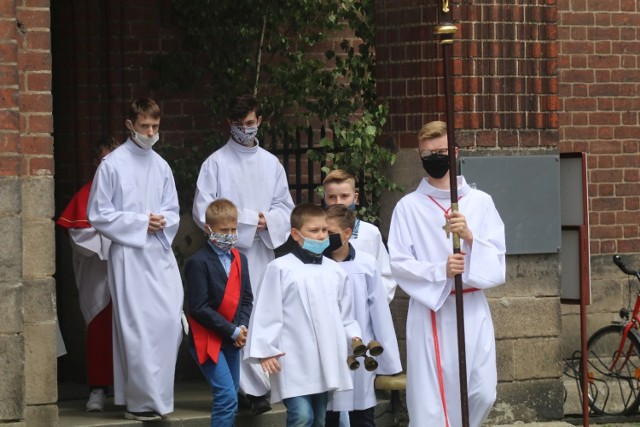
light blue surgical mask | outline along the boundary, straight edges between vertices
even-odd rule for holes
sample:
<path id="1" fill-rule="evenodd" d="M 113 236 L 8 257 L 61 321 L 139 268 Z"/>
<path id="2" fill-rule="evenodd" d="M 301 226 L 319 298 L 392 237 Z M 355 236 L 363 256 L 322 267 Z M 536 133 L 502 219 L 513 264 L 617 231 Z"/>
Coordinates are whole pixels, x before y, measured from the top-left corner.
<path id="1" fill-rule="evenodd" d="M 302 248 L 308 251 L 317 255 L 321 255 L 329 246 L 329 239 L 319 240 L 308 238 L 300 234 L 304 239 L 303 243 Z"/>
<path id="2" fill-rule="evenodd" d="M 352 204 L 347 207 L 352 211 L 355 211 L 356 209 L 356 205 L 354 201 Z"/>

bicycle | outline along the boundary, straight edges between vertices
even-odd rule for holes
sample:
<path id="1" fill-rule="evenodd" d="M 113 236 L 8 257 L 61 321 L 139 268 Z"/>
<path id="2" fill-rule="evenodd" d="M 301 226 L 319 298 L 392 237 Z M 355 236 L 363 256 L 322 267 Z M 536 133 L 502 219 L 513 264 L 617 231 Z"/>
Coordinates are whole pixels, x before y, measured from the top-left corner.
<path id="1" fill-rule="evenodd" d="M 638 293 L 632 313 L 626 308 L 621 309 L 619 313 L 622 321 L 616 321 L 596 331 L 587 341 L 588 379 L 589 406 L 595 415 L 628 415 L 636 412 L 640 404 L 640 293 Z M 640 272 L 628 269 L 619 255 L 613 255 L 613 261 L 620 270 L 629 276 L 635 276 L 640 283 Z M 631 291 L 631 281 L 629 277 L 629 294 Z"/>

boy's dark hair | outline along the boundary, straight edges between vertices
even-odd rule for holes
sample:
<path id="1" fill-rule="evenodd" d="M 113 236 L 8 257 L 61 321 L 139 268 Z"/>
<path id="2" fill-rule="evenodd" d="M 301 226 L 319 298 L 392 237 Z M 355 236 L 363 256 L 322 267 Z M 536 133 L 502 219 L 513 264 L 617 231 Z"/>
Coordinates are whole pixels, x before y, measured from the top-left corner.
<path id="1" fill-rule="evenodd" d="M 326 207 L 327 219 L 336 219 L 339 225 L 342 230 L 350 229 L 353 230 L 355 226 L 356 216 L 355 212 L 350 209 L 346 206 L 341 204 L 337 204 Z"/>
<path id="2" fill-rule="evenodd" d="M 150 117 L 154 119 L 159 119 L 161 115 L 161 111 L 159 105 L 153 100 L 149 98 L 140 98 L 132 101 L 127 118 L 133 123 L 141 116 L 146 116 Z"/>
<path id="3" fill-rule="evenodd" d="M 243 95 L 236 98 L 230 104 L 227 118 L 233 122 L 241 120 L 245 118 L 250 112 L 254 111 L 257 117 L 261 117 L 261 111 L 259 103 L 255 97 L 249 94 Z"/>
<path id="4" fill-rule="evenodd" d="M 104 136 L 98 140 L 96 142 L 94 146 L 94 155 L 97 159 L 101 154 L 104 149 L 109 153 L 119 146 L 123 142 L 110 135 L 108 136 Z"/>
<path id="5" fill-rule="evenodd" d="M 291 217 L 291 227 L 300 230 L 304 224 L 309 218 L 326 217 L 326 212 L 320 206 L 310 203 L 303 203 L 298 205 L 292 210 Z"/>

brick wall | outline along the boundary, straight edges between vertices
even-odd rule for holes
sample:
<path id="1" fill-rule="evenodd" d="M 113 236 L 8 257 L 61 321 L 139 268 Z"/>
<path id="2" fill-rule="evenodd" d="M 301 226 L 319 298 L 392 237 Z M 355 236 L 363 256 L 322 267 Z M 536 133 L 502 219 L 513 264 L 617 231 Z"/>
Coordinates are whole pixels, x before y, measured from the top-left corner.
<path id="1" fill-rule="evenodd" d="M 0 338 L 3 350 L 0 376 L 3 380 L 0 385 L 0 421 L 21 420 L 34 425 L 55 425 L 57 421 L 56 344 L 55 284 L 52 276 L 55 271 L 55 250 L 53 242 L 53 137 L 51 82 L 51 57 L 49 23 L 49 2 L 44 0 L 26 0 L 22 1 L 2 0 L 0 4 L 0 120 L 0 169 L 0 226 L 4 241 L 0 254 Z"/>
<path id="2" fill-rule="evenodd" d="M 124 122 L 130 101 L 138 97 L 152 97 L 158 101 L 163 111 L 161 127 L 161 144 L 179 147 L 201 144 L 211 124 L 211 119 L 203 103 L 206 95 L 205 91 L 170 93 L 151 88 L 154 77 L 150 62 L 156 54 L 181 49 L 180 31 L 171 24 L 171 0 L 130 2 L 115 0 L 107 2 L 90 1 L 76 2 L 56 2 L 52 4 L 52 25 L 54 56 L 54 114 L 56 125 L 56 162 L 58 169 L 56 180 L 56 206 L 58 211 L 63 208 L 77 189 L 94 175 L 92 144 L 103 135 L 111 134 L 121 139 L 127 137 Z"/>
<path id="3" fill-rule="evenodd" d="M 461 147 L 485 150 L 503 148 L 556 148 L 558 140 L 558 84 L 556 72 L 558 51 L 555 1 L 550 0 L 538 5 L 494 5 L 461 3 L 452 5 L 453 19 L 458 27 L 453 48 L 455 126 L 458 131 L 457 141 Z M 419 5 L 404 1 L 390 2 L 377 1 L 377 21 L 379 28 L 376 45 L 378 90 L 381 98 L 389 103 L 390 111 L 387 132 L 401 149 L 416 147 L 416 133 L 425 122 L 444 118 L 442 52 L 434 33 L 437 20 L 435 2 L 424 2 Z"/>
<path id="4" fill-rule="evenodd" d="M 591 250 L 593 256 L 616 253 L 640 253 L 640 194 L 639 149 L 640 135 L 638 131 L 640 104 L 640 45 L 637 38 L 640 25 L 640 4 L 634 0 L 609 1 L 587 0 L 558 0 L 560 51 L 559 71 L 561 96 L 559 104 L 560 140 L 560 151 L 583 151 L 589 153 L 589 211 Z"/>
<path id="5" fill-rule="evenodd" d="M 0 231 L 6 240 L 0 247 L 0 346 L 3 350 L 0 356 L 0 377 L 4 378 L 0 383 L 0 422 L 13 419 L 22 419 L 25 405 L 24 368 L 24 320 L 20 309 L 24 293 L 21 285 L 22 275 L 22 235 L 18 231 L 21 225 L 20 208 L 20 181 L 22 160 L 20 156 L 20 122 L 19 101 L 18 50 L 16 8 L 15 1 L 2 1 L 0 7 L 0 84 Z"/>

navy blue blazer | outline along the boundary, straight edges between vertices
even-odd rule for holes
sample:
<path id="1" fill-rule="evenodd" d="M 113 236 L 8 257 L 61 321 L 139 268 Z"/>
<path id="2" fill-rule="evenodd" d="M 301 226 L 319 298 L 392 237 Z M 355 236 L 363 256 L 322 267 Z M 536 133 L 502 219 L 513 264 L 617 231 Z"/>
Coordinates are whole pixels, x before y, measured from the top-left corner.
<path id="1" fill-rule="evenodd" d="M 246 255 L 241 254 L 241 286 L 239 303 L 232 322 L 227 321 L 217 310 L 222 302 L 227 283 L 228 277 L 215 251 L 205 241 L 202 247 L 186 261 L 184 272 L 187 286 L 187 302 L 190 315 L 204 327 L 215 332 L 223 338 L 222 345 L 227 346 L 233 344 L 231 337 L 237 326 L 244 325 L 248 327 L 250 315 L 252 310 L 253 299 Z"/>

